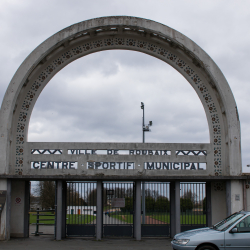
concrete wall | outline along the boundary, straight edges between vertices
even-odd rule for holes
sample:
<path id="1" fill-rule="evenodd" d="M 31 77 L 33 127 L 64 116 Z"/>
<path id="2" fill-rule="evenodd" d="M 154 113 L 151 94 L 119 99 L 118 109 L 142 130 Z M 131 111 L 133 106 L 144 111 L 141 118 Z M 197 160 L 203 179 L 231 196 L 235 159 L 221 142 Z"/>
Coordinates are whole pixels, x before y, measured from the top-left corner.
<path id="1" fill-rule="evenodd" d="M 250 211 L 250 181 L 246 181 L 246 188 L 245 186 L 246 190 L 245 188 L 246 192 L 246 210 L 249 211 Z"/>
<path id="2" fill-rule="evenodd" d="M 244 181 L 240 180 L 231 180 L 231 213 L 234 213 L 244 209 L 243 204 L 243 191 Z"/>
<path id="3" fill-rule="evenodd" d="M 212 182 L 211 185 L 211 203 L 212 221 L 212 225 L 216 224 L 218 222 L 224 218 L 227 217 L 227 213 L 226 196 L 226 183 L 224 182 Z"/>
<path id="4" fill-rule="evenodd" d="M 5 202 L 2 208 L 2 211 L 0 217 L 0 240 L 5 240 L 6 238 L 6 226 L 7 228 L 6 222 L 7 224 L 6 216 L 6 212 L 7 204 L 6 206 L 7 199 L 5 199 Z M 0 191 L 7 191 L 7 179 L 0 179 Z M 2 196 L 1 198 L 4 200 Z"/>
<path id="5" fill-rule="evenodd" d="M 11 209 L 10 232 L 10 236 L 13 237 L 24 237 L 24 224 L 25 202 L 25 181 L 12 181 L 11 200 Z"/>
<path id="6" fill-rule="evenodd" d="M 5 205 L 2 211 L 1 215 L 0 224 L 1 222 L 0 227 L 0 240 L 6 240 L 6 228 L 7 226 L 6 221 L 7 223 L 6 216 L 6 210 L 7 206 Z"/>
<path id="7" fill-rule="evenodd" d="M 250 183 L 249 181 L 241 180 L 228 180 L 224 182 L 220 181 L 221 182 L 212 182 L 211 189 L 212 222 L 213 225 L 218 222 L 222 219 L 236 212 L 243 210 L 250 210 L 250 188 L 246 188 L 246 183 Z M 244 190 L 245 187 L 245 192 Z"/>

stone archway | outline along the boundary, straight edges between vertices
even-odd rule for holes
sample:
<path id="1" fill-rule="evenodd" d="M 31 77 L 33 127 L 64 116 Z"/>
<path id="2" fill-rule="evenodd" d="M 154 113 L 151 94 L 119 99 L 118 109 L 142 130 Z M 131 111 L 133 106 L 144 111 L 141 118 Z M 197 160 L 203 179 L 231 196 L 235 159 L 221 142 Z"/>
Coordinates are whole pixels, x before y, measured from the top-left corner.
<path id="1" fill-rule="evenodd" d="M 24 238 L 27 230 L 28 189 L 25 180 L 53 178 L 57 181 L 57 202 L 62 208 L 63 181 L 68 179 L 75 180 L 91 179 L 97 181 L 97 200 L 101 203 L 101 181 L 106 179 L 135 180 L 136 184 L 136 197 L 135 222 L 137 235 L 135 239 L 140 239 L 141 203 L 141 181 L 148 180 L 171 180 L 175 204 L 172 208 L 175 223 L 173 232 L 179 232 L 180 216 L 177 204 L 180 197 L 180 178 L 185 179 L 208 180 L 209 182 L 217 176 L 216 180 L 228 179 L 226 190 L 223 183 L 209 185 L 209 198 L 214 197 L 210 205 L 210 221 L 212 210 L 217 210 L 217 200 L 223 207 L 220 214 L 212 214 L 214 221 L 228 213 L 241 209 L 243 201 L 233 204 L 233 195 L 239 196 L 242 191 L 242 183 L 236 179 L 241 179 L 241 151 L 240 124 L 235 101 L 228 83 L 220 70 L 210 57 L 195 43 L 180 33 L 164 25 L 153 21 L 140 18 L 123 16 L 92 19 L 75 24 L 53 35 L 36 48 L 24 61 L 15 74 L 9 85 L 1 107 L 0 118 L 0 147 L 1 151 L 0 158 L 0 184 L 7 197 L 1 217 L 1 228 L 5 228 L 4 233 L 0 232 L 0 237 L 8 239 L 11 230 Z M 28 143 L 27 137 L 30 115 L 40 93 L 53 76 L 71 62 L 90 53 L 111 49 L 135 50 L 153 56 L 169 64 L 185 77 L 194 89 L 200 99 L 205 111 L 208 123 L 210 135 L 210 143 L 204 144 L 178 144 L 164 143 L 160 144 L 114 143 L 93 144 L 89 143 Z M 83 155 L 71 153 L 80 149 L 92 151 L 107 149 L 107 155 Z M 203 171 L 189 171 L 185 167 L 197 163 L 196 170 L 200 170 L 198 165 L 205 162 L 208 167 Z M 97 213 L 98 221 L 97 239 L 101 238 L 101 213 L 100 204 Z M 61 239 L 61 224 L 63 216 L 59 212 L 57 224 L 58 232 L 57 239 Z M 21 208 L 16 206 L 13 199 L 16 194 L 25 201 Z M 17 210 L 23 216 L 16 231 L 14 219 Z M 118 159 L 117 154 L 109 155 L 109 151 L 118 151 L 121 149 L 129 152 Z M 155 156 L 140 154 L 140 152 L 150 149 L 155 152 Z M 152 161 L 165 164 L 163 168 L 154 168 Z M 93 161 L 99 164 L 103 162 L 103 169 L 93 168 Z M 123 168 L 114 169 L 114 162 L 123 163 Z M 14 207 L 11 224 L 10 206 Z M 79 164 L 79 168 L 73 168 L 74 163 Z M 130 155 L 131 148 L 136 154 Z M 57 160 L 63 165 L 59 168 Z M 158 151 L 165 153 L 159 156 Z M 48 161 L 46 168 L 44 161 Z M 181 169 L 175 165 L 182 165 Z M 110 167 L 106 172 L 108 163 Z M 178 154 L 185 151 L 184 155 Z"/>
<path id="2" fill-rule="evenodd" d="M 215 169 L 211 171 L 216 175 L 239 175 L 241 171 L 240 128 L 236 105 L 228 83 L 218 67 L 202 49 L 191 40 L 180 33 L 166 26 L 153 21 L 134 17 L 121 16 L 117 17 L 106 17 L 88 20 L 71 26 L 50 37 L 39 46 L 27 57 L 14 76 L 5 95 L 1 110 L 1 148 L 2 152 L 0 174 L 23 174 L 23 167 L 25 163 L 25 156 L 28 126 L 31 113 L 39 94 L 54 75 L 69 63 L 83 56 L 99 51 L 113 49 L 119 49 L 139 51 L 153 56 L 169 64 L 185 77 L 195 90 L 203 105 L 207 118 L 210 134 L 210 150 L 213 155 L 209 164 Z"/>

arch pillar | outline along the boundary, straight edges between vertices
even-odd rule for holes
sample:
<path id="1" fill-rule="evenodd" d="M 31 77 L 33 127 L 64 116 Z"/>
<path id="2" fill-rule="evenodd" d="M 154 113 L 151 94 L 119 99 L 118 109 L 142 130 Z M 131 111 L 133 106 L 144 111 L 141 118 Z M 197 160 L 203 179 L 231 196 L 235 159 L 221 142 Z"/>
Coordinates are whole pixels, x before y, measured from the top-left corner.
<path id="1" fill-rule="evenodd" d="M 21 238 L 25 237 L 29 237 L 29 204 L 30 188 L 29 181 L 13 180 L 11 180 L 11 206 L 10 227 L 10 237 L 19 237 Z"/>

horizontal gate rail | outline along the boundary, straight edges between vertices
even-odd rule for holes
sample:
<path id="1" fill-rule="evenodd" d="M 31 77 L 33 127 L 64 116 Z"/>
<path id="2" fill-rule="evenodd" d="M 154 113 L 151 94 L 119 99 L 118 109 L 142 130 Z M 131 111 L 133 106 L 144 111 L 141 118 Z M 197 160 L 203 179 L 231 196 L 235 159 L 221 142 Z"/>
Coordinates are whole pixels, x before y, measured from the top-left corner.
<path id="1" fill-rule="evenodd" d="M 39 227 L 40 225 L 45 226 L 55 226 L 55 218 L 55 214 L 48 214 L 46 213 L 51 212 L 49 213 L 53 212 L 54 213 L 56 211 L 54 210 L 40 210 L 38 207 L 37 210 L 34 211 L 30 210 L 31 216 L 36 216 L 36 223 L 32 223 L 32 225 L 36 225 L 36 229 L 34 233 L 31 233 L 35 235 L 35 236 L 44 235 L 49 235 L 42 232 L 39 232 Z M 40 219 L 40 216 L 44 216 L 48 217 L 53 216 L 54 218 L 50 219 L 46 218 L 44 219 Z M 54 223 L 42 223 L 39 221 L 54 221 Z M 42 213 L 40 213 L 41 211 Z"/>

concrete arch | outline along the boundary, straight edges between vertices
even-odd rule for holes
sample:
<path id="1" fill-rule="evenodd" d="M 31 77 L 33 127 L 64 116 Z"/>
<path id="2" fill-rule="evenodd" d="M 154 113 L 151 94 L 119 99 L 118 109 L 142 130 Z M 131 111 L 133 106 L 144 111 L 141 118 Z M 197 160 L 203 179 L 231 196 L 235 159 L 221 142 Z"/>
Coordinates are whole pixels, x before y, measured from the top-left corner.
<path id="1" fill-rule="evenodd" d="M 54 75 L 69 63 L 87 54 L 110 49 L 122 49 L 139 51 L 151 55 L 164 61 L 173 67 L 184 76 L 193 87 L 202 102 L 207 117 L 210 134 L 210 145 L 209 149 L 211 157 L 210 164 L 215 169 L 207 174 L 220 175 L 241 175 L 240 126 L 236 104 L 230 88 L 225 78 L 219 68 L 207 54 L 196 44 L 184 35 L 162 24 L 149 20 L 140 18 L 123 16 L 98 18 L 85 21 L 70 26 L 50 37 L 40 45 L 26 58 L 17 71 L 10 83 L 4 98 L 1 109 L 1 125 L 0 129 L 1 135 L 1 163 L 0 174 L 19 174 L 25 162 L 24 152 L 27 151 L 27 134 L 30 115 L 37 99 L 42 90 Z"/>

